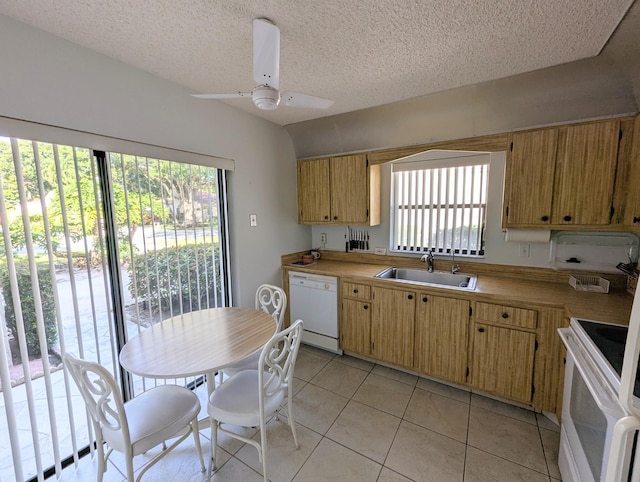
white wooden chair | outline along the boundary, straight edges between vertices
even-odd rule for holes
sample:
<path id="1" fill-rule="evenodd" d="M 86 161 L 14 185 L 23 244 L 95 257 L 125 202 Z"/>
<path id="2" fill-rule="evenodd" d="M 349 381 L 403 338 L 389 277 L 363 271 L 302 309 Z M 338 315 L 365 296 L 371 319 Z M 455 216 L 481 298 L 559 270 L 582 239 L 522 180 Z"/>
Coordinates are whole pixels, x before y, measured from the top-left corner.
<path id="1" fill-rule="evenodd" d="M 101 482 L 106 468 L 108 459 L 113 450 L 125 453 L 127 481 L 134 482 L 133 457 L 143 453 L 160 444 L 164 445 L 163 450 L 149 461 L 142 469 L 135 480 L 138 481 L 147 470 L 193 433 L 194 439 L 200 462 L 202 473 L 205 469 L 200 443 L 197 417 L 200 410 L 200 403 L 195 393 L 183 387 L 172 385 L 162 385 L 153 388 L 125 403 L 115 379 L 112 374 L 99 364 L 79 359 L 68 353 L 63 355 L 64 364 L 77 386 L 85 402 L 90 415 L 95 433 L 99 464 L 97 480 Z M 180 437 L 167 447 L 165 442 L 175 437 Z M 105 456 L 104 441 L 110 448 Z"/>
<path id="2" fill-rule="evenodd" d="M 255 308 L 272 315 L 276 321 L 276 328 L 275 333 L 281 331 L 287 304 L 287 297 L 285 291 L 281 288 L 273 285 L 263 284 L 256 290 L 255 301 Z M 234 365 L 225 368 L 219 371 L 219 383 L 223 382 L 223 373 L 228 376 L 232 376 L 240 371 L 248 369 L 257 369 L 261 350 L 258 350 L 241 361 Z"/>
<path id="3" fill-rule="evenodd" d="M 265 345 L 260 354 L 258 368 L 241 371 L 224 382 L 211 394 L 208 404 L 208 412 L 211 424 L 211 453 L 208 476 L 216 466 L 217 442 L 217 433 L 221 431 L 232 437 L 254 446 L 258 451 L 259 457 L 263 465 L 263 475 L 267 482 L 267 447 L 266 422 L 272 416 L 278 413 L 285 398 L 287 398 L 287 417 L 293 436 L 295 447 L 299 449 L 293 412 L 293 372 L 301 340 L 303 324 L 302 320 L 297 320 L 290 327 L 275 334 Z M 260 443 L 221 427 L 223 424 L 247 427 L 260 427 Z"/>

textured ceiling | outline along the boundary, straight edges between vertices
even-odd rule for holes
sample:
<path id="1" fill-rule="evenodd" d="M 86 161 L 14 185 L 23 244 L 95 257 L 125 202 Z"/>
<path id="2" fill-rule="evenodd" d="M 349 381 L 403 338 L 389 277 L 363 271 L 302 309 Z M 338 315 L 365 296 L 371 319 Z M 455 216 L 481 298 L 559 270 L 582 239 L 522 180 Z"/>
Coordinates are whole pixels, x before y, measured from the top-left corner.
<path id="1" fill-rule="evenodd" d="M 512 0 L 454 0 L 446 2 L 434 0 L 323 0 L 312 2 L 288 0 L 0 0 L 0 13 L 184 86 L 196 93 L 229 93 L 251 90 L 254 86 L 252 71 L 252 19 L 259 17 L 270 18 L 281 30 L 280 88 L 332 99 L 336 102 L 326 111 L 281 107 L 274 111 L 261 111 L 248 99 L 233 99 L 225 102 L 281 125 L 289 124 L 354 111 L 540 69 L 599 55 L 634 0 L 591 0 L 516 2 Z M 204 103 L 215 100 L 197 100 Z"/>

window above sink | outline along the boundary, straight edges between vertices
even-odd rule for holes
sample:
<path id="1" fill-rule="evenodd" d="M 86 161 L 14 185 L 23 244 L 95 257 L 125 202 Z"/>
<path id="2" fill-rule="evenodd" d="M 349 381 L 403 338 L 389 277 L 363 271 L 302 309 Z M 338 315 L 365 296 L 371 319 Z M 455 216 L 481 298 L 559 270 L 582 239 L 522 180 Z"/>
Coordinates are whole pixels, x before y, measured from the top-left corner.
<path id="1" fill-rule="evenodd" d="M 479 257 L 484 255 L 483 235 L 486 222 L 486 211 L 490 157 L 488 153 L 442 151 L 427 151 L 392 162 L 391 250 L 404 253 L 434 252 Z"/>

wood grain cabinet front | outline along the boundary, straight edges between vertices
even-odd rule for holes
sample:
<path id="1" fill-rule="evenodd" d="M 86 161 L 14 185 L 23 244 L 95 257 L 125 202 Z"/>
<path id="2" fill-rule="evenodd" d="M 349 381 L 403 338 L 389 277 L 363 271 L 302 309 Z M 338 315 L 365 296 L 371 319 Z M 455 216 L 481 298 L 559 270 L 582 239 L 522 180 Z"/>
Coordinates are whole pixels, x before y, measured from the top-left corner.
<path id="1" fill-rule="evenodd" d="M 302 224 L 311 223 L 331 222 L 330 185 L 330 159 L 315 159 L 314 160 L 298 161 L 297 166 L 298 222 Z"/>
<path id="2" fill-rule="evenodd" d="M 510 148 L 507 152 L 507 161 L 504 208 L 503 227 L 520 226 L 548 226 L 551 222 L 553 187 L 558 138 L 558 129 L 541 129 L 510 134 Z"/>
<path id="3" fill-rule="evenodd" d="M 365 153 L 309 160 L 299 160 L 297 164 L 298 212 L 298 222 L 302 224 L 339 224 L 378 225 L 380 221 L 380 165 L 370 166 Z"/>
<path id="4" fill-rule="evenodd" d="M 508 328 L 494 326 L 474 321 L 472 325 L 472 343 L 470 367 L 470 383 L 474 388 L 527 404 L 531 404 L 533 391 L 533 372 L 536 334 Z"/>
<path id="5" fill-rule="evenodd" d="M 371 356 L 371 315 L 372 311 L 370 302 L 350 299 L 343 299 L 342 306 L 340 328 L 340 346 L 342 350 L 348 351 L 367 356 Z"/>
<path id="6" fill-rule="evenodd" d="M 607 225 L 611 223 L 614 190 L 620 135 L 620 120 L 589 123 L 559 129 L 559 140 L 554 184 L 552 224 L 559 225 Z"/>
<path id="7" fill-rule="evenodd" d="M 476 302 L 473 309 L 470 329 L 469 384 L 474 388 L 526 404 L 532 404 L 534 367 L 536 342 L 537 311 L 488 303 Z"/>
<path id="8" fill-rule="evenodd" d="M 620 198 L 625 202 L 624 213 L 624 225 L 628 226 L 634 231 L 640 231 L 640 114 L 634 119 L 633 128 L 631 132 L 632 138 L 628 156 L 627 170 L 626 175 L 621 176 L 623 182 L 624 196 Z"/>
<path id="9" fill-rule="evenodd" d="M 377 359 L 400 366 L 413 367 L 415 304 L 416 293 L 411 291 L 373 287 L 372 296 L 374 301 L 371 325 L 371 354 Z"/>
<path id="10" fill-rule="evenodd" d="M 343 297 L 364 300 L 371 300 L 371 286 L 357 283 L 344 282 L 342 285 L 342 291 Z"/>
<path id="11" fill-rule="evenodd" d="M 341 286 L 342 304 L 340 319 L 340 348 L 343 350 L 366 356 L 371 356 L 371 316 L 372 312 L 371 291 L 371 286 L 362 283 L 342 282 Z"/>
<path id="12" fill-rule="evenodd" d="M 419 293 L 416 304 L 414 354 L 414 368 L 418 371 L 434 377 L 460 384 L 466 384 L 468 332 L 470 309 L 470 301 L 439 296 L 426 293 Z"/>
<path id="13" fill-rule="evenodd" d="M 340 346 L 344 351 L 370 358 L 445 381 L 457 384 L 531 406 L 535 409 L 553 412 L 558 412 L 558 397 L 563 384 L 561 359 L 562 345 L 556 331 L 565 320 L 563 309 L 533 305 L 522 306 L 476 299 L 474 295 L 457 298 L 419 289 L 413 290 L 395 286 L 387 287 L 375 282 L 370 284 L 349 279 L 341 281 Z"/>
<path id="14" fill-rule="evenodd" d="M 505 179 L 503 228 L 587 229 L 601 230 L 612 224 L 620 223 L 621 214 L 616 212 L 616 205 L 621 195 L 616 193 L 624 184 L 616 180 L 618 174 L 619 146 L 623 131 L 620 120 L 616 119 L 512 133 L 509 137 Z"/>
<path id="15" fill-rule="evenodd" d="M 536 330 L 538 322 L 538 313 L 536 310 L 526 309 L 505 305 L 481 302 L 476 302 L 474 310 L 475 318 L 496 324 L 505 325 L 516 328 L 521 328 L 531 330 Z"/>

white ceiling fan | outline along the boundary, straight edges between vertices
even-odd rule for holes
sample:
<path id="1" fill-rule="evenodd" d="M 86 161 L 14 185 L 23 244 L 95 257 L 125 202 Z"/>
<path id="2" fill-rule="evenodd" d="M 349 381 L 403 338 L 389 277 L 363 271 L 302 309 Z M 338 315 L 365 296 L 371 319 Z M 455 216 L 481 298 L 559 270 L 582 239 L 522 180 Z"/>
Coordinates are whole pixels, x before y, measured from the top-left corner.
<path id="1" fill-rule="evenodd" d="M 250 98 L 259 109 L 268 110 L 276 109 L 280 105 L 295 107 L 319 109 L 325 109 L 334 104 L 331 100 L 291 91 L 279 91 L 280 29 L 267 19 L 253 19 L 253 38 L 254 80 L 258 85 L 250 92 L 239 92 L 232 94 L 191 94 L 195 97 L 203 99 L 225 99 L 245 97 Z"/>

